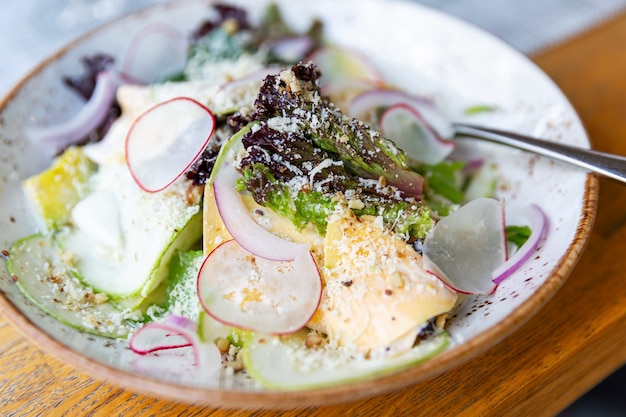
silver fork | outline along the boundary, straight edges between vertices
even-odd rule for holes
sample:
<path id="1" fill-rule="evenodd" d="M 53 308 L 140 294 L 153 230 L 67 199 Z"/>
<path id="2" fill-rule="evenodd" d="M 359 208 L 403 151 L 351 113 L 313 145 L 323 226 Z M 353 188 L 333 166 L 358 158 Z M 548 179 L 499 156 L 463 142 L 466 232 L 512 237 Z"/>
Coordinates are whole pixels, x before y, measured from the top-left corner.
<path id="1" fill-rule="evenodd" d="M 588 170 L 622 183 L 626 184 L 626 157 L 544 140 L 506 131 L 471 124 L 459 123 L 452 123 L 456 138 L 473 138 L 509 146 L 571 164 Z"/>

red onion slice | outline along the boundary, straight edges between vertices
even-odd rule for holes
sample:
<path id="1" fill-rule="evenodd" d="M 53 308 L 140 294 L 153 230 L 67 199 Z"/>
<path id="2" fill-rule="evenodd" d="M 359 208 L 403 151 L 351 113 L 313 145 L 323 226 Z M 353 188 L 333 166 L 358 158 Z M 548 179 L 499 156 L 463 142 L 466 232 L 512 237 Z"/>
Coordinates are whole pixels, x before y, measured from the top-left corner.
<path id="1" fill-rule="evenodd" d="M 499 201 L 488 198 L 479 198 L 468 203 L 450 215 L 440 220 L 426 238 L 423 245 L 424 267 L 426 271 L 434 274 L 456 291 L 469 294 L 489 294 L 495 289 L 495 285 L 491 278 L 492 272 L 506 261 L 506 246 L 505 223 L 503 206 Z"/>
<path id="2" fill-rule="evenodd" d="M 70 119 L 62 123 L 56 125 L 44 127 L 26 127 L 24 132 L 27 138 L 36 143 L 51 147 L 53 151 L 57 151 L 80 141 L 86 137 L 100 125 L 104 121 L 108 114 L 111 104 L 115 98 L 115 94 L 118 83 L 116 75 L 109 71 L 103 71 L 97 75 L 96 84 L 93 92 L 90 98 L 78 113 Z"/>
<path id="3" fill-rule="evenodd" d="M 415 107 L 402 102 L 393 105 L 387 108 L 382 115 L 379 123 L 381 131 L 385 137 L 393 141 L 411 158 L 421 163 L 434 165 L 444 160 L 455 149 L 455 142 L 445 140 L 432 128 Z"/>
<path id="4" fill-rule="evenodd" d="M 183 317 L 171 315 L 165 323 L 159 323 L 155 322 L 147 324 L 132 335 L 129 341 L 129 346 L 133 352 L 142 355 L 148 355 L 152 353 L 184 348 L 191 348 L 194 355 L 195 365 L 202 375 L 209 375 L 216 372 L 221 367 L 221 355 L 216 345 L 212 343 L 202 343 L 198 336 L 196 323 Z M 179 365 L 176 361 L 180 361 L 184 358 L 174 356 L 170 358 L 163 357 L 163 361 L 170 360 L 175 361 L 171 365 L 175 367 Z"/>
<path id="5" fill-rule="evenodd" d="M 505 262 L 492 272 L 493 282 L 497 285 L 509 277 L 523 265 L 537 249 L 543 237 L 547 230 L 547 217 L 541 208 L 536 205 L 530 205 L 521 212 L 521 216 L 526 219 L 531 230 L 531 234 L 525 243 Z"/>
<path id="6" fill-rule="evenodd" d="M 315 261 L 309 251 L 301 250 L 293 260 L 288 262 L 271 261 L 251 254 L 234 240 L 229 240 L 213 250 L 205 260 L 198 275 L 197 290 L 204 310 L 211 316 L 222 323 L 239 328 L 273 334 L 289 334 L 297 331 L 306 325 L 316 311 L 321 299 L 322 287 L 320 274 Z"/>
<path id="7" fill-rule="evenodd" d="M 378 121 L 376 116 L 381 108 L 384 109 L 397 104 L 402 103 L 413 108 L 421 117 L 442 139 L 448 139 L 454 137 L 454 130 L 451 124 L 436 107 L 435 103 L 426 98 L 406 93 L 402 91 L 389 89 L 373 89 L 364 92 L 355 97 L 350 103 L 347 111 L 350 116 L 373 123 Z"/>
<path id="8" fill-rule="evenodd" d="M 303 252 L 308 252 L 309 246 L 304 244 L 296 243 L 283 239 L 273 234 L 254 221 L 248 212 L 248 209 L 243 202 L 236 186 L 236 182 L 240 175 L 236 170 L 231 162 L 227 161 L 222 164 L 214 175 L 212 186 L 213 186 L 216 203 L 219 213 L 226 228 L 232 237 L 246 250 L 256 256 L 275 261 L 291 261 Z"/>
<path id="9" fill-rule="evenodd" d="M 195 100 L 187 97 L 178 97 L 158 104 L 149 109 L 137 118 L 129 130 L 126 139 L 125 148 L 127 165 L 136 183 L 144 190 L 148 192 L 157 192 L 166 188 L 179 178 L 200 155 L 205 148 L 214 131 L 215 125 L 215 118 L 212 112 L 202 104 Z"/>

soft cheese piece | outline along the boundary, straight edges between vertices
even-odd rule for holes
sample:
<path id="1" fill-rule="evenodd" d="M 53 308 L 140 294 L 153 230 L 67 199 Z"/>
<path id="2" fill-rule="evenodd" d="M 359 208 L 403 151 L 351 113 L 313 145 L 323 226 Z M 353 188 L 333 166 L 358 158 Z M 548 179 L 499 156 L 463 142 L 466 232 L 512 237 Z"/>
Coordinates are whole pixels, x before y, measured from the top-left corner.
<path id="1" fill-rule="evenodd" d="M 347 206 L 340 205 L 336 213 L 330 217 L 325 239 L 311 229 L 297 230 L 289 220 L 258 204 L 249 196 L 243 195 L 242 199 L 249 209 L 252 216 L 272 233 L 296 242 L 310 243 L 325 285 L 320 306 L 309 324 L 311 328 L 328 335 L 331 344 L 343 346 L 355 345 L 361 353 L 390 348 L 397 353 L 410 348 L 418 332 L 430 319 L 450 312 L 456 304 L 457 294 L 449 289 L 436 277 L 426 273 L 422 266 L 422 257 L 409 245 L 384 227 L 380 219 L 370 216 L 362 216 L 358 220 Z M 207 186 L 205 191 L 203 227 L 204 252 L 208 254 L 221 243 L 232 238 L 219 217 L 211 187 Z"/>
<path id="2" fill-rule="evenodd" d="M 380 219 L 368 215 L 357 219 L 349 208 L 340 205 L 329 221 L 325 244 L 323 273 L 325 284 L 321 305 L 310 323 L 311 327 L 327 334 L 331 340 L 341 345 L 355 344 L 363 351 L 384 349 L 405 338 L 414 338 L 417 333 L 430 319 L 449 312 L 453 309 L 457 300 L 457 294 L 449 289 L 437 278 L 425 272 L 422 266 L 422 257 L 412 247 L 385 228 Z"/>

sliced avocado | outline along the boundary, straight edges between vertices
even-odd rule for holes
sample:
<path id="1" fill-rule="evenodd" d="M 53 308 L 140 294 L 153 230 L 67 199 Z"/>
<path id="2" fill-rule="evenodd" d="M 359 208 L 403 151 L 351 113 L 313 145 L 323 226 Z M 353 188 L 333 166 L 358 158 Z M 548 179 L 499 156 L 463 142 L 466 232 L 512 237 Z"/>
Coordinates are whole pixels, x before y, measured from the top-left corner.
<path id="1" fill-rule="evenodd" d="M 183 316 L 195 321 L 200 313 L 200 305 L 196 290 L 197 275 L 203 259 L 202 250 L 180 251 L 176 250 L 169 263 L 167 278 L 146 297 L 140 296 L 122 299 L 112 299 L 111 303 L 117 308 L 122 311 L 137 305 L 136 309 L 146 316 L 145 321 L 159 321 L 172 314 Z"/>
<path id="2" fill-rule="evenodd" d="M 129 308 L 135 308 L 155 289 L 167 278 L 169 272 L 168 267 L 173 254 L 178 250 L 185 250 L 193 247 L 200 237 L 202 230 L 202 221 L 201 212 L 197 212 L 187 220 L 181 229 L 172 230 L 168 233 L 153 235 L 146 232 L 145 237 L 137 236 L 133 237 L 133 245 L 124 250 L 119 251 L 115 256 L 103 256 L 101 250 L 81 231 L 75 229 L 59 236 L 60 243 L 64 249 L 74 254 L 76 258 L 76 273 L 81 281 L 97 290 L 107 294 L 122 306 Z M 146 231 L 138 230 L 137 235 Z"/>
<path id="3" fill-rule="evenodd" d="M 56 158 L 48 169 L 24 181 L 23 188 L 33 205 L 37 216 L 43 230 L 53 230 L 68 223 L 71 211 L 75 204 L 83 198 L 88 192 L 88 180 L 98 167 L 86 157 L 81 148 L 73 147 L 66 150 L 63 154 Z"/>
<path id="4" fill-rule="evenodd" d="M 176 250 L 188 250 L 200 241 L 202 232 L 202 215 L 200 203 L 188 201 L 188 181 L 180 180 L 160 193 L 147 193 L 139 188 L 123 163 L 100 165 L 98 172 L 91 177 L 89 185 L 92 193 L 106 191 L 112 193 L 119 206 L 119 225 L 122 242 L 120 246 L 106 246 L 92 237 L 88 230 L 77 226 L 62 229 L 55 236 L 61 247 L 74 255 L 76 274 L 84 284 L 106 294 L 124 307 L 134 308 L 167 278 L 169 262 Z M 94 213 L 95 219 L 99 213 Z"/>
<path id="5" fill-rule="evenodd" d="M 65 259 L 66 254 L 59 250 L 52 240 L 38 234 L 17 241 L 10 250 L 7 266 L 16 281 L 18 287 L 28 299 L 48 314 L 63 323 L 87 333 L 113 338 L 123 338 L 136 329 L 136 322 L 141 321 L 141 315 L 134 312 L 121 312 L 109 302 L 106 294 L 98 293 L 83 284 L 72 275 L 70 268 L 71 258 Z"/>
<path id="6" fill-rule="evenodd" d="M 327 387 L 371 377 L 381 376 L 413 366 L 437 355 L 447 348 L 450 342 L 450 335 L 445 332 L 423 341 L 405 353 L 395 356 L 380 356 L 367 359 L 353 356 L 349 351 L 342 355 L 341 350 L 320 348 L 305 348 L 306 330 L 289 337 L 280 337 L 249 332 L 244 335 L 243 360 L 248 373 L 265 388 L 283 390 L 297 390 Z"/>

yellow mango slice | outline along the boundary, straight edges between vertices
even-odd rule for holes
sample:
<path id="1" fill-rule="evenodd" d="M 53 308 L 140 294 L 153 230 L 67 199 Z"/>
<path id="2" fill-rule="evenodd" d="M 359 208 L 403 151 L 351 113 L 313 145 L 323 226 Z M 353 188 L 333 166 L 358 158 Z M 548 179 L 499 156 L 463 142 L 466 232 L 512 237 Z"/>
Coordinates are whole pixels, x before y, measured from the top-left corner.
<path id="1" fill-rule="evenodd" d="M 50 167 L 41 173 L 27 179 L 23 182 L 23 189 L 31 201 L 35 212 L 44 231 L 54 229 L 64 225 L 69 221 L 71 210 L 88 192 L 87 187 L 88 179 L 95 170 L 97 166 L 85 156 L 81 148 L 73 147 L 68 149 L 61 155 L 55 159 Z"/>

